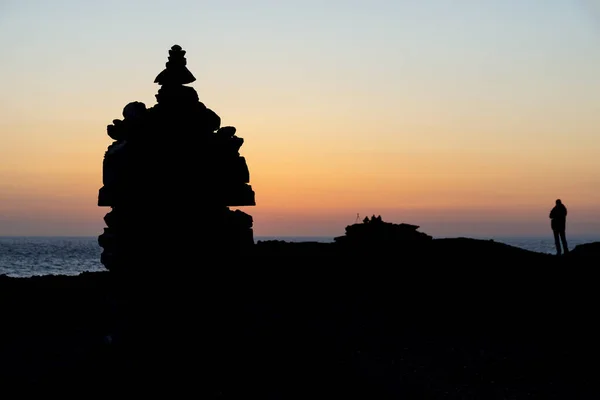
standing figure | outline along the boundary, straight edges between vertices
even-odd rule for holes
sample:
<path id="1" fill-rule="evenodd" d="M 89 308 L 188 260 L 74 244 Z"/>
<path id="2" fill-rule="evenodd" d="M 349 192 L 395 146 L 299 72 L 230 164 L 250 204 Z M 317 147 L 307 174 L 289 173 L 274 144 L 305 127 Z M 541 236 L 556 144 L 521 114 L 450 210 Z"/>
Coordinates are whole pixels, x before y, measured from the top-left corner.
<path id="1" fill-rule="evenodd" d="M 551 227 L 553 231 L 557 255 L 561 255 L 564 251 L 565 254 L 569 252 L 566 238 L 565 234 L 566 228 L 566 223 L 567 209 L 560 199 L 557 199 L 554 206 L 550 212 L 549 218 L 551 219 Z M 561 242 L 562 244 L 562 252 L 561 249 Z"/>

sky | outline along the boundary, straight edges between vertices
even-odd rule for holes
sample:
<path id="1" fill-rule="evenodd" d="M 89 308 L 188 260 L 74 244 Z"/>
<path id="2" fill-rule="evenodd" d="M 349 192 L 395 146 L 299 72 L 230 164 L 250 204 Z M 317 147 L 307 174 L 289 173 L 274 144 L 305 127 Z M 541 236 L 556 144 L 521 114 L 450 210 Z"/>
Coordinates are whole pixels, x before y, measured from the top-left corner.
<path id="1" fill-rule="evenodd" d="M 567 232 L 571 234 L 600 234 L 600 0 L 262 0 L 176 1 L 0 0 L 0 235 L 101 235 L 107 208 L 97 206 L 97 195 L 102 183 L 102 158 L 111 141 L 105 129 L 131 100 L 154 106 L 158 85 L 152 82 L 165 65 L 171 45 L 182 45 L 200 98 L 245 140 L 239 153 L 246 158 L 257 205 L 240 208 L 254 217 L 254 236 L 338 236 L 359 217 L 381 215 L 384 221 L 420 225 L 420 231 L 436 236 L 516 236 L 551 235 L 548 213 L 558 197 L 569 209 Z"/>

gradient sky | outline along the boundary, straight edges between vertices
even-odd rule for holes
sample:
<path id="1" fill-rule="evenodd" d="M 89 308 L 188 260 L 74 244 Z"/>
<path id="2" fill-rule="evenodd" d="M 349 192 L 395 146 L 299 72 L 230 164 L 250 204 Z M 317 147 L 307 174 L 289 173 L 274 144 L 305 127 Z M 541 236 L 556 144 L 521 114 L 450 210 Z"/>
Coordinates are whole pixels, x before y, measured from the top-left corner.
<path id="1" fill-rule="evenodd" d="M 419 224 L 422 231 L 435 236 L 551 235 L 548 214 L 557 197 L 569 208 L 568 234 L 600 234 L 600 3 L 594 0 L 271 0 L 168 1 L 0 0 L 0 235 L 99 235 L 105 225 L 102 218 L 110 209 L 97 207 L 103 154 L 111 141 L 105 129 L 131 100 L 153 105 L 158 87 L 152 80 L 164 67 L 170 46 L 180 44 L 187 52 L 188 67 L 198 79 L 192 84 L 205 104 L 221 116 L 223 125 L 233 125 L 245 142 L 240 151 L 248 163 L 258 206 L 242 208 L 253 216 L 255 236 L 341 235 L 357 216 L 381 215 L 385 221 Z"/>

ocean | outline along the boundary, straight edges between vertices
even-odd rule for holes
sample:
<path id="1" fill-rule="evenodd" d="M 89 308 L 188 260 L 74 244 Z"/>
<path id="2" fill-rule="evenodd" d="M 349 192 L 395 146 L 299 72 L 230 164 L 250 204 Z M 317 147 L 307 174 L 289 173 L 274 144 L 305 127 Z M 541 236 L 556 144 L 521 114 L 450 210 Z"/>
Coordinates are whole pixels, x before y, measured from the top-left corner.
<path id="1" fill-rule="evenodd" d="M 102 249 L 99 247 L 97 237 L 6 237 L 0 237 L 0 275 L 5 275 L 13 277 L 27 277 L 37 275 L 75 275 L 88 271 L 105 271 L 104 267 L 100 262 L 100 256 Z M 554 243 L 552 236 L 545 237 L 473 237 L 479 239 L 491 239 L 514 246 L 533 251 L 551 254 L 555 252 Z M 333 242 L 333 237 L 278 237 L 256 236 L 254 241 L 275 240 L 284 240 L 290 242 L 314 241 L 319 242 Z M 579 236 L 567 237 L 570 250 L 579 244 L 600 241 L 600 236 Z"/>

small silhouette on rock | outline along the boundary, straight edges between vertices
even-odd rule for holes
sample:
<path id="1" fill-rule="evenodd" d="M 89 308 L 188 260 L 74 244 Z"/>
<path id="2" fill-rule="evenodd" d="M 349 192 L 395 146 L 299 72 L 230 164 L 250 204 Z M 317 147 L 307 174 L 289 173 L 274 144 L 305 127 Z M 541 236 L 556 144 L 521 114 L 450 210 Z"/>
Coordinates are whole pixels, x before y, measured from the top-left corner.
<path id="1" fill-rule="evenodd" d="M 396 248 L 405 245 L 426 244 L 431 242 L 432 236 L 426 234 L 418 231 L 419 226 L 403 223 L 397 224 L 383 221 L 380 215 L 376 216 L 374 214 L 371 218 L 365 217 L 362 223 L 356 223 L 345 228 L 345 235 L 333 238 L 335 243 L 350 248 L 376 247 L 381 248 Z"/>

